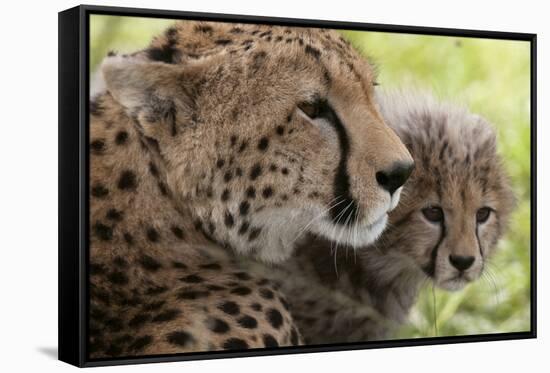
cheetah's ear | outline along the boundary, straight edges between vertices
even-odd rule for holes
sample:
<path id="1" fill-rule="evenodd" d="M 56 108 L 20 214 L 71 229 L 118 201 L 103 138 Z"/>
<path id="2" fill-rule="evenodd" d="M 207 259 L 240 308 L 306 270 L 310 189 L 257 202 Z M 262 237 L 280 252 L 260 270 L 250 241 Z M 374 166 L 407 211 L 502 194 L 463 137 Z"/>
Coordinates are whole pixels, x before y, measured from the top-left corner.
<path id="1" fill-rule="evenodd" d="M 173 133 L 177 131 L 177 127 L 183 123 L 188 123 L 193 116 L 194 104 L 194 83 L 199 73 L 199 66 L 190 66 L 174 65 L 157 62 L 152 62 L 137 58 L 130 57 L 110 56 L 105 59 L 101 68 L 107 89 L 117 102 L 126 108 L 131 116 L 138 119 L 146 134 L 152 137 L 158 137 L 168 130 Z M 163 122 L 167 124 L 159 126 L 157 122 Z"/>

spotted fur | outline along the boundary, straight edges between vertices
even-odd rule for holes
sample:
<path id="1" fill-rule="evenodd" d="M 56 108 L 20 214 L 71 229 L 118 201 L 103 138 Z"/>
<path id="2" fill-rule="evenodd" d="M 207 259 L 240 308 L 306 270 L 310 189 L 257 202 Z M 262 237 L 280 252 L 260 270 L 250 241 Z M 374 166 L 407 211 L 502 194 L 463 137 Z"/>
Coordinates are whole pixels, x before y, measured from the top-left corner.
<path id="1" fill-rule="evenodd" d="M 359 226 L 365 227 L 363 235 L 349 244 L 373 241 L 386 223 L 386 211 L 395 205 L 400 193 L 390 194 L 375 181 L 375 173 L 398 162 L 411 164 L 409 152 L 382 120 L 372 100 L 373 75 L 370 67 L 338 34 L 323 30 L 214 23 L 180 22 L 153 41 L 147 49 L 124 57 L 111 53 L 101 67 L 105 87 L 90 102 L 90 299 L 89 352 L 91 357 L 112 357 L 230 349 L 260 348 L 299 344 L 301 339 L 281 293 L 270 281 L 239 271 L 232 254 L 239 253 L 268 262 L 280 262 L 289 257 L 307 229 L 331 237 Z M 309 118 L 299 107 L 300 102 L 322 101 L 328 116 L 318 119 Z M 327 208 L 338 199 L 337 216 Z"/>

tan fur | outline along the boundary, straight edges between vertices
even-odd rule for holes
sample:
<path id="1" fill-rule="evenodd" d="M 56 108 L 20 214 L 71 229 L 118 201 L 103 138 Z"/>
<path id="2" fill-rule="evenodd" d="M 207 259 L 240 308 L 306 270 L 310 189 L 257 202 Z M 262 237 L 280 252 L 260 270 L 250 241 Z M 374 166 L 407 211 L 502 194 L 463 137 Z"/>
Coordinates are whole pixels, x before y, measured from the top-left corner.
<path id="1" fill-rule="evenodd" d="M 377 184 L 374 174 L 398 162 L 411 163 L 410 155 L 394 133 L 383 122 L 373 103 L 372 70 L 337 33 L 309 29 L 179 22 L 145 50 L 128 56 L 110 56 L 102 64 L 106 90 L 91 102 L 90 158 L 90 352 L 92 357 L 111 357 L 227 349 L 241 349 L 300 343 L 300 337 L 286 308 L 284 298 L 269 281 L 239 273 L 231 253 L 236 252 L 268 262 L 279 262 L 288 258 L 306 230 L 322 233 L 327 226 L 342 234 L 363 226 L 363 236 L 350 242 L 348 233 L 341 236 L 354 245 L 373 241 L 385 224 L 387 211 L 397 202 L 399 192 L 391 196 Z M 343 159 L 340 139 L 332 124 L 309 119 L 296 105 L 319 96 L 328 100 L 338 115 L 350 140 L 346 171 L 349 176 L 349 193 L 359 208 L 349 226 L 331 220 L 326 210 L 341 196 L 335 194 L 336 175 Z M 219 309 L 226 301 L 236 302 L 240 309 L 236 316 Z M 321 222 L 310 224 L 315 216 Z"/>
<path id="2" fill-rule="evenodd" d="M 496 151 L 496 138 L 491 125 L 481 118 L 456 105 L 443 104 L 426 95 L 415 93 L 395 93 L 378 95 L 383 116 L 408 147 L 415 160 L 416 168 L 404 188 L 399 206 L 390 213 L 390 226 L 375 244 L 355 251 L 348 247 L 340 247 L 321 238 L 315 238 L 297 250 L 297 256 L 279 267 L 278 271 L 255 264 L 251 266 L 254 273 L 263 274 L 280 283 L 290 302 L 291 311 L 307 344 L 353 342 L 388 338 L 390 330 L 398 324 L 404 322 L 421 286 L 431 279 L 437 286 L 450 290 L 457 290 L 479 277 L 505 231 L 514 200 L 509 181 Z M 442 206 L 444 213 L 443 225 L 429 222 L 421 211 L 429 206 Z M 461 274 L 450 262 L 450 255 L 474 256 L 475 262 Z M 487 206 L 494 209 L 485 223 L 476 223 L 476 211 Z"/>

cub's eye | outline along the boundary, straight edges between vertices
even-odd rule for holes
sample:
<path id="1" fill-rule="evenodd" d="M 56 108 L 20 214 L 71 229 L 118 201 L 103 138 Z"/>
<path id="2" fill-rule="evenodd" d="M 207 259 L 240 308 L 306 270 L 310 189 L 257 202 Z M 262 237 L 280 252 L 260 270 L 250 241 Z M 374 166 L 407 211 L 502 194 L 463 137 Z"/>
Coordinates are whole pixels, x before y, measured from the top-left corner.
<path id="1" fill-rule="evenodd" d="M 380 83 L 376 81 L 373 81 L 372 85 L 375 87 L 380 85 Z"/>
<path id="2" fill-rule="evenodd" d="M 428 221 L 433 222 L 440 222 L 444 220 L 444 213 L 441 207 L 435 206 L 431 206 L 433 207 L 429 207 L 422 209 L 422 212 L 424 216 Z"/>
<path id="3" fill-rule="evenodd" d="M 491 212 L 491 208 L 487 207 L 481 207 L 476 213 L 476 217 L 477 223 L 483 223 L 487 221 L 490 216 Z"/>
<path id="4" fill-rule="evenodd" d="M 320 116 L 321 110 L 321 101 L 319 100 L 314 101 L 316 102 L 304 102 L 298 105 L 298 108 L 311 119 L 315 119 Z"/>

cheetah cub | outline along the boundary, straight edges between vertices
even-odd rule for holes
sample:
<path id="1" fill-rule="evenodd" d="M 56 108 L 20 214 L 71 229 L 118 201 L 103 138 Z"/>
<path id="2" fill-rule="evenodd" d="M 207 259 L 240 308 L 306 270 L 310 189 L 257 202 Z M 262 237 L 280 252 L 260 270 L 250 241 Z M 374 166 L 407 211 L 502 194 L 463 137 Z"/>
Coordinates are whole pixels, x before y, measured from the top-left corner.
<path id="1" fill-rule="evenodd" d="M 274 276 L 288 296 L 291 311 L 307 344 L 354 342 L 387 338 L 392 328 L 405 321 L 421 287 L 429 279 L 438 287 L 448 290 L 457 290 L 480 277 L 488 260 L 505 230 L 514 200 L 509 182 L 496 149 L 496 138 L 492 127 L 483 119 L 459 107 L 440 103 L 429 97 L 399 93 L 379 95 L 378 99 L 383 115 L 412 153 L 416 167 L 402 192 L 401 203 L 391 212 L 389 227 L 375 244 L 356 251 L 329 243 L 321 238 L 314 238 L 297 252 L 297 256 Z"/>

